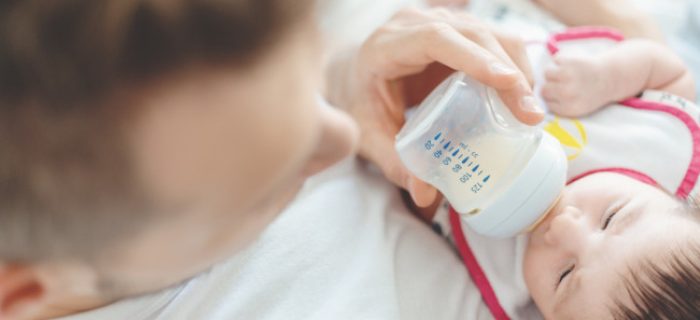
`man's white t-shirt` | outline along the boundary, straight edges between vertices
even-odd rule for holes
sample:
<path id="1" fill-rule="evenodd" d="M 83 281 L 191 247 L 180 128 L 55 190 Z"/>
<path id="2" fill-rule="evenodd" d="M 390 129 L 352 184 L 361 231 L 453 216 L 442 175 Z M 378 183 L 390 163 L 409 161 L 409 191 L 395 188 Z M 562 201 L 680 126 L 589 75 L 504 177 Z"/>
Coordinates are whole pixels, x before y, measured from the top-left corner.
<path id="1" fill-rule="evenodd" d="M 290 207 L 262 233 L 258 240 L 246 250 L 172 289 L 115 303 L 86 313 L 64 318 L 74 320 L 205 319 L 476 319 L 491 319 L 478 291 L 471 282 L 463 266 L 447 242 L 407 212 L 396 189 L 379 174 L 354 161 L 349 160 L 310 180 Z"/>

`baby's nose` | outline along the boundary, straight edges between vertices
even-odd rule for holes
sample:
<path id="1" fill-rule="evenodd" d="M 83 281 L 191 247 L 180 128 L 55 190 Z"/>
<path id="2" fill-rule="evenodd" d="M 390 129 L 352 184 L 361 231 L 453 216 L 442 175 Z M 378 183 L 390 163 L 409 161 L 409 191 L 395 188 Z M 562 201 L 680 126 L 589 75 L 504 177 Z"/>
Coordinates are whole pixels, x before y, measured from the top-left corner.
<path id="1" fill-rule="evenodd" d="M 544 236 L 545 240 L 549 245 L 556 246 L 568 251 L 577 251 L 584 242 L 587 226 L 582 211 L 574 207 L 565 207 L 563 211 L 553 218 L 550 224 L 549 229 Z"/>

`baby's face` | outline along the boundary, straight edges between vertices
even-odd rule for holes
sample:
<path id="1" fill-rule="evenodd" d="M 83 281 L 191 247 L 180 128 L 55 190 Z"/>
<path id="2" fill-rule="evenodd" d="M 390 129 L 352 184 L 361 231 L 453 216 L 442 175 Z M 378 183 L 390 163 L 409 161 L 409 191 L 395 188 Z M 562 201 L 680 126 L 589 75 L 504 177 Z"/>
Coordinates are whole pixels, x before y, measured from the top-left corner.
<path id="1" fill-rule="evenodd" d="M 537 305 L 547 319 L 611 319 L 610 311 L 617 298 L 625 301 L 625 288 L 622 281 L 641 259 L 663 260 L 670 248 L 677 248 L 700 235 L 700 227 L 682 211 L 682 205 L 672 197 L 659 189 L 620 174 L 610 173 L 597 173 L 584 178 L 569 185 L 549 216 L 532 233 L 525 256 L 524 269 L 527 285 Z"/>

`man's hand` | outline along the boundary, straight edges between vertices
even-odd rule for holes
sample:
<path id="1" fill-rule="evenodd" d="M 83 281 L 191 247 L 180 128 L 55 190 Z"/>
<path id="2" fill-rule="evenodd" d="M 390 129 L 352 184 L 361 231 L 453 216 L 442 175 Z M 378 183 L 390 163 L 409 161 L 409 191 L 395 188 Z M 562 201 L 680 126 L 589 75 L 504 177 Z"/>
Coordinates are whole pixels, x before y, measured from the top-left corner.
<path id="1" fill-rule="evenodd" d="M 403 125 L 406 108 L 416 104 L 442 80 L 454 70 L 462 71 L 476 80 L 496 89 L 504 102 L 518 119 L 528 124 L 535 124 L 542 120 L 543 112 L 536 104 L 529 81 L 530 71 L 522 42 L 518 39 L 496 33 L 471 15 L 440 9 L 425 11 L 406 8 L 372 34 L 361 47 L 336 59 L 329 70 L 328 95 L 332 103 L 348 111 L 358 123 L 361 130 L 360 155 L 379 166 L 389 180 L 409 191 L 416 205 L 427 206 L 434 202 L 437 193 L 433 187 L 413 176 L 401 162 L 394 147 L 395 136 Z"/>

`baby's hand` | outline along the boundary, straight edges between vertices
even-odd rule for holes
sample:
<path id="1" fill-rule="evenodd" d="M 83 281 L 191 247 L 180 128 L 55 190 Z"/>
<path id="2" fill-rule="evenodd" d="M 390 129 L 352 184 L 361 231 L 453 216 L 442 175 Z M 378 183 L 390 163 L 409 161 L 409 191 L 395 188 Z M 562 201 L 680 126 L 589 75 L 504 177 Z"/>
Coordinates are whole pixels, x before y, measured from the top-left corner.
<path id="1" fill-rule="evenodd" d="M 610 71 L 594 56 L 572 56 L 559 55 L 554 57 L 554 63 L 545 70 L 545 82 L 542 88 L 542 96 L 547 103 L 549 109 L 556 114 L 567 117 L 577 117 L 592 113 L 611 101 L 611 88 L 610 79 L 607 75 Z"/>

